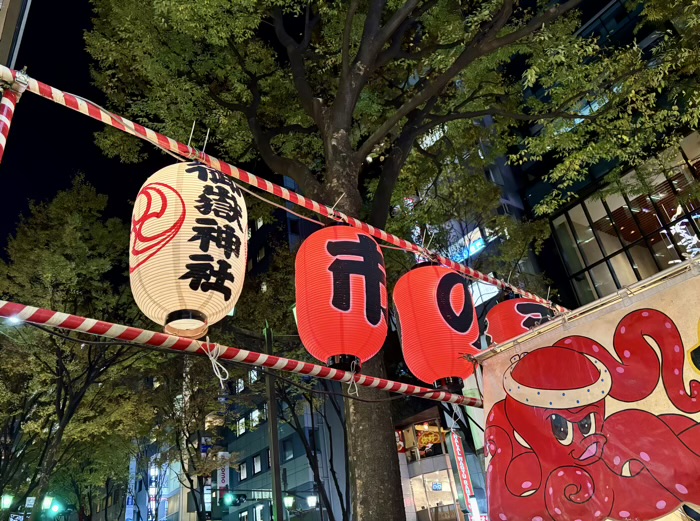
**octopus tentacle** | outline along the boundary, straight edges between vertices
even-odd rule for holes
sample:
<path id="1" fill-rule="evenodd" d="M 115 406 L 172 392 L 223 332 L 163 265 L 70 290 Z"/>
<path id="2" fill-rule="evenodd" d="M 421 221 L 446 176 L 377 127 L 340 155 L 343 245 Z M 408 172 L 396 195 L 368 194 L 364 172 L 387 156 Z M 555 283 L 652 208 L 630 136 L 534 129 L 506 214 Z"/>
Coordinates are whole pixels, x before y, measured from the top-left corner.
<path id="1" fill-rule="evenodd" d="M 546 513 L 542 494 L 535 490 L 528 494 L 535 480 L 535 476 L 528 478 L 526 472 L 535 470 L 539 481 L 539 468 L 534 469 L 518 465 L 514 469 L 513 446 L 513 441 L 507 431 L 503 427 L 496 425 L 489 425 L 485 433 L 485 445 L 491 459 L 487 468 L 487 488 L 489 492 L 489 512 L 492 520 L 509 521 L 550 521 Z M 521 491 L 512 491 L 513 479 L 522 480 Z M 516 479 L 515 474 L 521 476 Z"/>
<path id="2" fill-rule="evenodd" d="M 613 503 L 613 494 L 596 493 L 596 483 L 587 469 L 570 466 L 558 468 L 551 472 L 546 483 L 545 499 L 547 510 L 555 521 L 583 520 L 600 521 L 606 519 L 610 514 Z"/>
<path id="3" fill-rule="evenodd" d="M 581 336 L 571 336 L 557 342 L 556 346 L 569 348 L 596 358 L 606 366 L 612 375 L 613 382 L 610 397 L 627 403 L 639 401 L 649 396 L 655 389 L 661 376 L 669 399 L 680 410 L 687 413 L 700 412 L 700 382 L 693 380 L 690 384 L 690 392 L 686 391 L 683 376 L 685 353 L 679 331 L 670 318 L 663 313 L 652 309 L 642 309 L 630 313 L 621 320 L 614 335 L 613 345 L 618 358 L 613 356 L 597 342 L 589 338 Z M 661 363 L 656 353 L 645 337 L 651 337 L 660 347 L 662 358 Z"/>

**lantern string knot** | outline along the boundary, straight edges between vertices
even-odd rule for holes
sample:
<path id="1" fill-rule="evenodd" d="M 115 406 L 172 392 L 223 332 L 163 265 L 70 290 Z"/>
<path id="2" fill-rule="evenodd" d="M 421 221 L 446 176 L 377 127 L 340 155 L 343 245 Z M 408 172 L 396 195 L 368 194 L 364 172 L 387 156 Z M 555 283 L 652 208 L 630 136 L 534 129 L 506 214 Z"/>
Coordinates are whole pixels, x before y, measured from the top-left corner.
<path id="1" fill-rule="evenodd" d="M 457 414 L 457 408 L 458 407 L 453 404 L 451 405 L 452 411 L 451 425 L 450 430 L 454 433 L 457 429 L 457 423 L 458 419 Z"/>
<path id="2" fill-rule="evenodd" d="M 357 383 L 355 379 L 355 376 L 357 372 L 357 362 L 353 360 L 351 364 L 350 371 L 352 377 L 349 382 L 348 389 L 348 395 L 356 397 L 360 396 L 359 395 L 359 391 Z"/>
<path id="3" fill-rule="evenodd" d="M 206 340 L 206 348 L 203 349 L 207 355 L 212 364 L 212 367 L 214 374 L 219 380 L 221 388 L 225 388 L 224 382 L 228 380 L 230 376 L 229 371 L 222 364 L 219 360 L 220 355 L 225 351 L 218 343 L 211 344 L 207 335 Z"/>

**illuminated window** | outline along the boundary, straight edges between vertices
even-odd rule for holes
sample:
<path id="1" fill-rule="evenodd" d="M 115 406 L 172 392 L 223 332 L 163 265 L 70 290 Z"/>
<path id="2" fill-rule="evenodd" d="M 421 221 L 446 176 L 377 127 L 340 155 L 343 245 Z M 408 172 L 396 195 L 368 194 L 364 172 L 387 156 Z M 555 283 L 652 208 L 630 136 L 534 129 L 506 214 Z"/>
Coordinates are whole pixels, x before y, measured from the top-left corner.
<path id="1" fill-rule="evenodd" d="M 261 472 L 262 470 L 262 466 L 261 457 L 259 454 L 253 457 L 253 474 L 257 474 Z"/>

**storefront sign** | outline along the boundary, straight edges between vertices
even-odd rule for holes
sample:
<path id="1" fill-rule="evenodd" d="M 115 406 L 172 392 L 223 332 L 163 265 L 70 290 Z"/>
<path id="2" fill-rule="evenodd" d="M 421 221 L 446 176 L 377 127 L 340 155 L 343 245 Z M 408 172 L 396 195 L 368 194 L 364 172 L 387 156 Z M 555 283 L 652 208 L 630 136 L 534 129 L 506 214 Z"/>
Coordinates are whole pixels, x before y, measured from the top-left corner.
<path id="1" fill-rule="evenodd" d="M 437 444 L 440 444 L 441 438 L 440 433 L 436 431 L 426 431 L 419 434 L 419 447 L 424 447 Z"/>
<path id="2" fill-rule="evenodd" d="M 467 464 L 466 455 L 465 455 L 461 439 L 457 433 L 453 431 L 451 434 L 457 468 L 463 490 L 466 497 L 474 496 L 474 493 L 471 481 Z"/>
<path id="3" fill-rule="evenodd" d="M 606 519 L 648 521 L 674 514 L 682 504 L 700 505 L 700 382 L 692 364 L 698 349 L 698 326 L 700 303 L 700 277 L 688 270 L 608 306 L 563 323 L 567 326 L 543 332 L 482 361 L 485 382 L 484 407 L 487 414 L 485 437 L 489 518 L 513 521 L 539 519 L 602 521 Z"/>
<path id="4" fill-rule="evenodd" d="M 230 484 L 230 467 L 229 462 L 230 454 L 227 452 L 219 452 L 218 455 L 219 458 L 225 460 L 225 462 L 222 467 L 217 470 L 217 483 L 220 490 L 227 488 Z"/>

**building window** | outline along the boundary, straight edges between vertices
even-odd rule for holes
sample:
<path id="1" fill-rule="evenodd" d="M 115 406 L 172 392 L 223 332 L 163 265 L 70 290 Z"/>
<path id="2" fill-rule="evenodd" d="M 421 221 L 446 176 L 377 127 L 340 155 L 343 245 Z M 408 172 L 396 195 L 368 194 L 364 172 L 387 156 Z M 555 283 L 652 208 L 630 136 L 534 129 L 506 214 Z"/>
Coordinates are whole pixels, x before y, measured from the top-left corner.
<path id="1" fill-rule="evenodd" d="M 265 248 L 263 247 L 261 247 L 257 255 L 257 261 L 260 262 L 265 256 Z"/>
<path id="2" fill-rule="evenodd" d="M 291 439 L 286 439 L 288 440 L 283 440 L 282 446 L 282 450 L 283 456 L 284 461 L 288 461 L 294 458 L 293 444 Z"/>
<path id="3" fill-rule="evenodd" d="M 238 419 L 237 426 L 237 432 L 238 436 L 239 436 L 243 435 L 246 431 L 246 421 L 245 417 Z"/>
<path id="4" fill-rule="evenodd" d="M 240 464 L 238 469 L 239 475 L 239 480 L 242 481 L 246 479 L 247 479 L 247 467 L 245 461 Z"/>
<path id="5" fill-rule="evenodd" d="M 261 420 L 260 421 L 260 417 L 261 415 L 260 410 L 256 409 L 251 412 L 250 416 L 251 422 L 251 428 L 259 425 Z"/>
<path id="6" fill-rule="evenodd" d="M 602 199 L 594 196 L 582 201 L 552 221 L 553 234 L 573 288 L 581 305 L 613 293 L 700 253 L 700 203 L 692 197 L 693 173 L 686 164 L 669 168 L 670 175 L 650 175 L 649 193 L 639 195 L 627 189 L 628 194 L 608 196 Z M 620 180 L 623 187 L 638 186 L 634 170 Z"/>
<path id="7" fill-rule="evenodd" d="M 236 393 L 241 393 L 244 391 L 245 387 L 245 383 L 244 379 L 240 378 L 236 380 Z"/>
<path id="8" fill-rule="evenodd" d="M 263 518 L 263 513 L 264 505 L 260 504 L 254 507 L 254 521 L 264 521 Z"/>
<path id="9" fill-rule="evenodd" d="M 247 266 L 247 270 L 248 272 L 252 271 L 253 267 L 253 261 L 251 258 L 248 262 Z"/>
<path id="10" fill-rule="evenodd" d="M 262 217 L 259 217 L 256 222 L 256 230 L 258 230 L 263 226 L 264 222 Z"/>
<path id="11" fill-rule="evenodd" d="M 247 511 L 243 511 L 238 513 L 238 521 L 248 521 L 248 513 Z"/>
<path id="12" fill-rule="evenodd" d="M 257 474 L 261 472 L 262 468 L 261 455 L 259 454 L 253 457 L 253 474 Z"/>
<path id="13" fill-rule="evenodd" d="M 259 379 L 259 370 L 255 369 L 249 371 L 249 381 L 251 385 L 258 381 Z"/>

